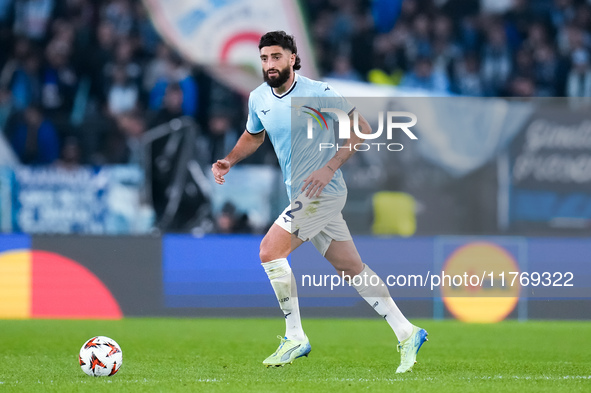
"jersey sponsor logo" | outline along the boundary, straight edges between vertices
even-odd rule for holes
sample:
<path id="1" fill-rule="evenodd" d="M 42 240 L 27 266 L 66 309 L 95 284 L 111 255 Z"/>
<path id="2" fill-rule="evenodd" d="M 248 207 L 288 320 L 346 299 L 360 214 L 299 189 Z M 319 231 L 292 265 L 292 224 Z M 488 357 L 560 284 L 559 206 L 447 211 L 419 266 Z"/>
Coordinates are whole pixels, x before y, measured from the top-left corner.
<path id="1" fill-rule="evenodd" d="M 261 112 L 265 115 L 272 109 L 268 109 L 270 110 L 261 110 Z"/>

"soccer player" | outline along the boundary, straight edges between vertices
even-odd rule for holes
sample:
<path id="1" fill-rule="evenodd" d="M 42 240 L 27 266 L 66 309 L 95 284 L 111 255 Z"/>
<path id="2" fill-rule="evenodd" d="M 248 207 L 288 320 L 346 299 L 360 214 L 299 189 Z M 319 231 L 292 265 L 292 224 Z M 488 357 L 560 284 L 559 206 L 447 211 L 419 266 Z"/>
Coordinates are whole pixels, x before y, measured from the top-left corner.
<path id="1" fill-rule="evenodd" d="M 267 366 L 282 366 L 299 357 L 308 356 L 311 346 L 301 324 L 295 279 L 287 259 L 288 255 L 305 241 L 309 240 L 334 267 L 342 277 L 352 277 L 349 281 L 358 292 L 390 325 L 399 341 L 398 349 L 401 353 L 401 363 L 395 372 L 402 373 L 412 369 L 419 349 L 426 340 L 427 332 L 409 322 L 395 304 L 382 280 L 361 260 L 341 213 L 346 201 L 347 191 L 340 168 L 355 151 L 354 149 L 339 149 L 335 154 L 329 149 L 310 151 L 306 128 L 292 130 L 291 97 L 309 97 L 313 103 L 331 99 L 340 104 L 340 109 L 348 113 L 353 126 L 353 107 L 327 84 L 312 80 L 296 73 L 301 66 L 294 37 L 282 31 L 274 31 L 261 36 L 259 46 L 264 82 L 250 94 L 248 119 L 245 131 L 227 157 L 214 163 L 212 169 L 216 182 L 221 185 L 225 182 L 224 177 L 234 165 L 257 150 L 268 133 L 278 158 L 291 203 L 277 219 L 262 240 L 260 247 L 260 257 L 263 267 L 269 278 L 285 317 L 286 332 L 276 352 L 262 362 Z M 314 143 L 334 143 L 334 133 L 330 130 L 313 134 Z M 359 114 L 359 126 L 362 133 L 369 135 L 372 131 L 366 120 Z M 353 133 L 347 143 L 359 143 L 364 140 Z M 291 152 L 298 152 L 296 158 Z M 378 282 L 377 286 L 369 285 Z"/>

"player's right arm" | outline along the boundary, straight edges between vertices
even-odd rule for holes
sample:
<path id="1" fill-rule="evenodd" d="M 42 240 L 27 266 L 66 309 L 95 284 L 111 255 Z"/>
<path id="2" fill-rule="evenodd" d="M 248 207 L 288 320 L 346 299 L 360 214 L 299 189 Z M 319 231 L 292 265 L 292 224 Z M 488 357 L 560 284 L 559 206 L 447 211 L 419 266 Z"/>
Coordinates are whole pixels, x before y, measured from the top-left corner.
<path id="1" fill-rule="evenodd" d="M 228 173 L 232 166 L 254 153 L 264 141 L 265 136 L 265 132 L 264 130 L 255 134 L 245 131 L 229 154 L 223 159 L 219 160 L 212 165 L 212 171 L 216 182 L 221 185 L 225 182 L 224 176 Z"/>
<path id="2" fill-rule="evenodd" d="M 257 114 L 257 95 L 256 90 L 250 94 L 248 102 L 248 117 L 245 131 L 227 157 L 218 161 L 212 165 L 212 170 L 216 182 L 221 185 L 225 182 L 224 177 L 235 164 L 254 153 L 264 141 L 265 135 L 265 129 L 260 119 Z"/>

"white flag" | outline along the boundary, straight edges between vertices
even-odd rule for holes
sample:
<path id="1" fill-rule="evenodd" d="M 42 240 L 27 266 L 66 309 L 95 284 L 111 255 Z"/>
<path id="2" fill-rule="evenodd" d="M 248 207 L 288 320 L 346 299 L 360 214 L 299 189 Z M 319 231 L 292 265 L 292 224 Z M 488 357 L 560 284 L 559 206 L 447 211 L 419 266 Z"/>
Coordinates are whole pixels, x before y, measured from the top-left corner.
<path id="1" fill-rule="evenodd" d="M 267 32 L 277 30 L 283 30 L 295 36 L 299 55 L 302 61 L 302 74 L 317 79 L 318 73 L 302 17 L 296 0 L 144 0 L 156 28 L 169 44 L 173 46 L 186 58 L 196 64 L 204 65 L 221 77 L 234 77 L 240 85 L 256 83 L 252 88 L 261 83 L 262 76 L 258 45 L 261 36 Z M 246 82 L 244 73 L 251 75 L 256 75 L 256 79 L 250 77 L 250 82 Z M 229 76 L 225 70 L 230 70 L 233 75 Z"/>

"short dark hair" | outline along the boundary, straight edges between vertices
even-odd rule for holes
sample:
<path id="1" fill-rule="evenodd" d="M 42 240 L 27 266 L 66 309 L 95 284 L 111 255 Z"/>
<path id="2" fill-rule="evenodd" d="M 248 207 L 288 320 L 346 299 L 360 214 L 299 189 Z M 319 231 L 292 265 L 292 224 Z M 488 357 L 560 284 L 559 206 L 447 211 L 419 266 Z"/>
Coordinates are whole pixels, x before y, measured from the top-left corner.
<path id="1" fill-rule="evenodd" d="M 296 59 L 293 68 L 295 70 L 299 70 L 301 67 L 301 60 L 297 52 L 297 47 L 295 41 L 294 35 L 289 35 L 284 31 L 273 31 L 267 33 L 262 36 L 259 42 L 259 50 L 267 46 L 272 46 L 277 45 L 289 50 L 296 55 Z"/>

